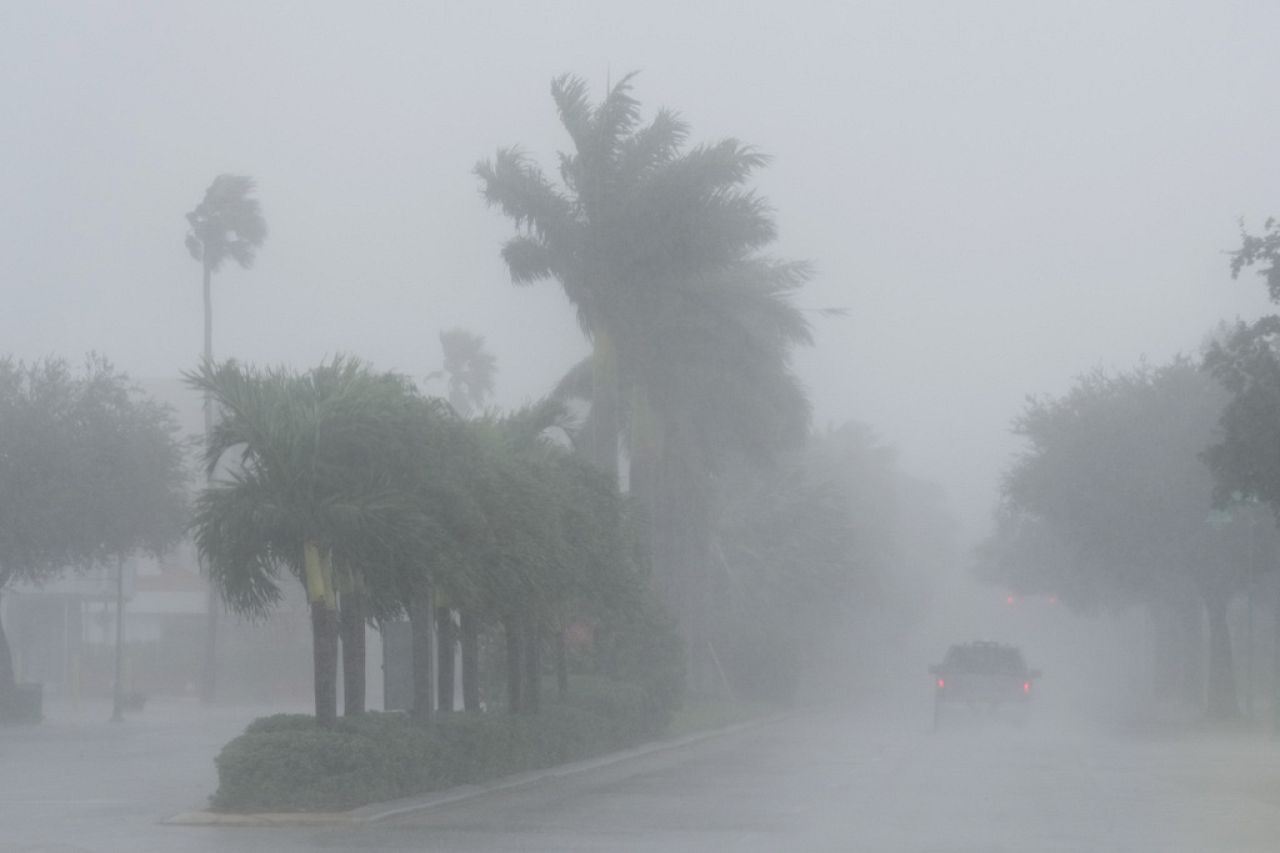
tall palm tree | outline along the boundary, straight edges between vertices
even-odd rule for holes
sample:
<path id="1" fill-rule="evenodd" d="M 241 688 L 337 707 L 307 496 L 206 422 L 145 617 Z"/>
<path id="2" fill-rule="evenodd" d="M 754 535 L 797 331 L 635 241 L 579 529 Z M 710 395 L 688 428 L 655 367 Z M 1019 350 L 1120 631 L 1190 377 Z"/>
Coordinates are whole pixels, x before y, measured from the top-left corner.
<path id="1" fill-rule="evenodd" d="M 204 328 L 203 360 L 212 363 L 212 277 L 229 257 L 244 269 L 250 268 L 267 235 L 267 226 L 257 199 L 252 197 L 256 184 L 250 176 L 223 174 L 213 180 L 200 204 L 185 216 L 190 226 L 184 242 L 191 256 L 202 264 L 202 280 Z M 218 610 L 216 594 L 211 585 L 207 601 L 206 637 L 201 694 L 204 702 L 213 701 L 216 691 L 216 643 Z M 210 395 L 205 394 L 204 416 L 206 436 L 212 431 L 214 416 Z"/>
<path id="2" fill-rule="evenodd" d="M 447 399 L 461 417 L 468 417 L 481 409 L 494 392 L 494 378 L 496 371 L 496 360 L 486 347 L 482 336 L 461 328 L 440 331 L 439 337 L 444 357 L 443 368 L 428 375 L 428 379 L 444 379 L 447 385 Z"/>
<path id="3" fill-rule="evenodd" d="M 617 473 L 620 436 L 627 436 L 631 489 L 641 509 L 649 512 L 655 577 L 664 598 L 678 609 L 687 635 L 705 603 L 697 593 L 700 552 L 710 539 L 712 479 L 716 457 L 729 448 L 760 456 L 801 437 L 807 427 L 808 403 L 788 364 L 791 348 L 811 342 L 809 326 L 790 298 L 811 274 L 805 264 L 779 262 L 758 254 L 777 234 L 768 204 L 746 185 L 767 158 L 734 139 L 686 149 L 687 125 L 673 112 L 661 110 L 649 124 L 642 124 L 628 74 L 595 106 L 589 102 L 585 81 L 567 75 L 554 80 L 551 91 L 574 151 L 560 156 L 561 185 L 553 184 L 524 152 L 509 147 L 476 167 L 485 199 L 512 218 L 519 232 L 501 250 L 516 284 L 553 278 L 559 281 L 593 347 L 589 366 L 578 367 L 560 388 L 590 395 L 587 442 L 591 459 L 604 470 Z M 687 636 L 692 653 L 698 650 L 697 638 Z"/>
<path id="4" fill-rule="evenodd" d="M 478 663 L 479 659 L 479 624 L 473 608 L 462 606 L 462 602 L 449 600 L 441 590 L 436 597 L 435 623 L 437 627 L 437 690 L 439 708 L 452 711 L 454 705 L 455 649 L 460 642 L 462 687 L 464 708 L 471 711 L 479 709 Z M 444 357 L 442 369 L 429 374 L 428 379 L 444 379 L 447 385 L 447 400 L 459 417 L 467 418 L 482 408 L 493 393 L 496 359 L 486 348 L 484 337 L 461 328 L 440 331 L 439 337 Z M 458 622 L 455 627 L 454 610 L 458 611 Z"/>
<path id="5" fill-rule="evenodd" d="M 252 616 L 264 615 L 282 596 L 278 582 L 282 568 L 297 578 L 305 588 L 312 614 L 316 718 L 324 726 L 336 718 L 336 673 L 339 629 L 338 594 L 343 587 L 361 586 L 375 592 L 393 589 L 398 579 L 391 574 L 402 552 L 418 552 L 418 538 L 427 526 L 420 505 L 401 476 L 404 448 L 409 445 L 398 410 L 408 386 L 396 375 L 376 375 L 359 362 L 338 358 L 306 374 L 243 369 L 231 362 L 218 366 L 207 363 L 186 379 L 194 388 L 210 395 L 226 413 L 210 434 L 204 458 L 209 472 L 226 463 L 228 471 L 200 495 L 193 524 L 197 546 L 214 584 L 233 611 Z"/>
<path id="6" fill-rule="evenodd" d="M 742 259 L 774 238 L 775 231 L 766 203 L 744 185 L 767 158 L 733 139 L 684 150 L 689 128 L 675 113 L 662 109 L 646 126 L 641 124 L 638 103 L 631 94 L 633 74 L 623 78 L 598 106 L 590 104 L 585 80 L 565 74 L 552 82 L 552 95 L 575 150 L 560 156 L 561 187 L 549 181 L 538 166 L 518 148 L 500 149 L 494 158 L 476 166 L 485 199 L 513 219 L 519 232 L 501 250 L 515 284 L 553 278 L 559 281 L 592 345 L 593 435 L 588 436 L 592 458 L 602 469 L 617 471 L 622 398 L 629 365 L 648 330 L 645 320 L 678 295 L 680 283 Z"/>

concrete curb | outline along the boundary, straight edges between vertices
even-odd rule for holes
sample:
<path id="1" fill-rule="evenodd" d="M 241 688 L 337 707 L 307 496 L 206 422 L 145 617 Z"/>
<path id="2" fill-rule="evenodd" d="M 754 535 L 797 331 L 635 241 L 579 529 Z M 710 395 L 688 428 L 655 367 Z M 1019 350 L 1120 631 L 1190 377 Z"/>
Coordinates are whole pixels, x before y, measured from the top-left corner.
<path id="1" fill-rule="evenodd" d="M 626 761 L 687 746 L 775 722 L 791 716 L 794 712 L 785 712 L 719 728 L 646 744 L 563 765 L 515 774 L 484 783 L 460 786 L 416 797 L 365 805 L 348 811 L 328 812 L 257 813 L 247 814 L 200 811 L 185 812 L 160 821 L 164 825 L 238 827 L 320 827 L 370 824 L 409 814 L 428 810 L 489 794 L 514 790 L 549 780 L 558 779 L 614 765 Z"/>

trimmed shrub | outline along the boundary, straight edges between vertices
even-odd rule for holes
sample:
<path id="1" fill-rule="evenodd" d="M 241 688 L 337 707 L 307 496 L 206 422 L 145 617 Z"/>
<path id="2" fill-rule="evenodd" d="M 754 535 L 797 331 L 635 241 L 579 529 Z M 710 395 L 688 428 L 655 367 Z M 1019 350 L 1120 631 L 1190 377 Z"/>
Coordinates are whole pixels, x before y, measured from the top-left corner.
<path id="1" fill-rule="evenodd" d="M 537 715 L 446 714 L 423 726 L 402 713 L 371 713 L 339 720 L 332 729 L 320 729 L 310 715 L 282 714 L 256 719 L 215 758 L 220 785 L 210 804 L 217 811 L 256 812 L 343 810 L 372 802 L 390 800 L 577 760 L 636 743 L 661 731 L 659 705 L 637 686 L 598 679 L 576 679 L 568 705 L 547 704 Z"/>

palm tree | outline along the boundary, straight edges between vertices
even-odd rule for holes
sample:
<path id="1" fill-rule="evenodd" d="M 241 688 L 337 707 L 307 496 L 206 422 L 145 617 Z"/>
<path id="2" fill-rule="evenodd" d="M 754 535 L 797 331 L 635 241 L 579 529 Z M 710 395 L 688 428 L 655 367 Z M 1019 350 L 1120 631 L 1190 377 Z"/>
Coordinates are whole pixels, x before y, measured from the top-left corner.
<path id="1" fill-rule="evenodd" d="M 201 493 L 193 523 L 196 543 L 214 585 L 232 610 L 250 616 L 263 616 L 282 596 L 278 582 L 282 569 L 295 576 L 305 587 L 312 614 L 316 720 L 330 726 L 336 717 L 336 674 L 339 628 L 338 597 L 341 588 L 363 587 L 384 599 L 399 579 L 392 574 L 401 554 L 419 551 L 419 535 L 428 526 L 403 474 L 404 449 L 413 443 L 405 433 L 402 402 L 408 397 L 406 382 L 393 374 L 376 375 L 358 361 L 337 358 L 305 374 L 244 369 L 231 362 L 218 366 L 208 363 L 186 378 L 190 385 L 214 398 L 226 415 L 211 431 L 204 461 L 210 474 L 223 463 L 230 470 Z"/>
<path id="2" fill-rule="evenodd" d="M 440 331 L 439 337 L 444 357 L 443 368 L 428 375 L 427 379 L 444 379 L 447 384 L 447 399 L 460 416 L 466 418 L 482 408 L 493 393 L 496 361 L 493 355 L 487 350 L 482 336 L 460 328 Z"/>
<path id="3" fill-rule="evenodd" d="M 461 644 L 463 700 L 465 710 L 479 710 L 478 664 L 479 656 L 479 624 L 472 608 L 462 608 L 460 602 L 450 602 L 443 592 L 437 592 L 435 604 L 435 623 L 437 627 L 437 665 L 438 705 L 443 710 L 452 710 L 454 705 L 454 665 L 455 645 Z M 439 336 L 444 358 L 443 368 L 428 375 L 428 379 L 443 378 L 447 384 L 447 398 L 454 411 L 464 419 L 482 408 L 494 391 L 495 357 L 485 348 L 484 337 L 460 328 L 441 331 Z M 459 621 L 455 627 L 454 609 L 458 609 Z"/>
<path id="4" fill-rule="evenodd" d="M 252 197 L 256 182 L 248 176 L 223 174 L 216 177 L 195 209 L 185 215 L 190 226 L 184 241 L 191 256 L 202 264 L 202 282 L 204 314 L 204 335 L 203 358 L 205 362 L 213 362 L 211 290 L 212 277 L 229 257 L 244 269 L 250 268 L 267 235 L 267 226 L 257 199 Z M 218 612 L 216 595 L 211 585 L 207 602 L 206 640 L 202 684 L 202 701 L 213 701 L 216 690 L 216 640 Z M 212 431 L 214 416 L 210 396 L 205 394 L 204 415 L 206 436 Z"/>
<path id="5" fill-rule="evenodd" d="M 673 113 L 662 109 L 648 125 L 641 124 L 629 74 L 595 107 L 588 101 L 585 81 L 567 75 L 554 80 L 551 92 L 575 150 L 560 157 L 562 186 L 554 185 L 520 149 L 504 149 L 476 167 L 485 199 L 513 219 L 519 232 L 501 250 L 516 284 L 552 278 L 559 281 L 592 345 L 590 364 L 577 367 L 560 387 L 591 399 L 586 438 L 590 458 L 605 471 L 617 473 L 620 435 L 628 438 L 631 492 L 650 519 L 651 555 L 660 592 L 680 612 L 687 635 L 706 603 L 697 591 L 711 531 L 711 501 L 716 458 L 727 450 L 761 456 L 801 439 L 807 427 L 808 403 L 788 364 L 791 348 L 811 342 L 809 326 L 790 298 L 811 274 L 805 264 L 779 262 L 757 254 L 776 234 L 768 204 L 745 185 L 767 158 L 735 139 L 685 150 L 688 127 Z M 699 652 L 699 638 L 687 637 L 691 653 Z"/>
<path id="6" fill-rule="evenodd" d="M 674 113 L 661 109 L 651 123 L 641 126 L 638 103 L 631 94 L 633 74 L 624 77 L 598 106 L 590 104 L 584 79 L 565 75 L 552 82 L 552 94 L 575 151 L 561 155 L 562 188 L 552 184 L 533 161 L 517 148 L 502 149 L 476 167 L 486 201 L 512 218 L 520 232 L 502 248 L 513 282 L 522 284 L 549 278 L 558 279 L 592 345 L 593 433 L 588 439 L 592 459 L 603 468 L 616 473 L 623 389 L 628 371 L 649 329 L 645 320 L 678 295 L 681 283 L 739 261 L 774 238 L 775 230 L 765 202 L 743 186 L 751 173 L 767 161 L 763 155 L 733 139 L 685 151 L 688 126 Z"/>

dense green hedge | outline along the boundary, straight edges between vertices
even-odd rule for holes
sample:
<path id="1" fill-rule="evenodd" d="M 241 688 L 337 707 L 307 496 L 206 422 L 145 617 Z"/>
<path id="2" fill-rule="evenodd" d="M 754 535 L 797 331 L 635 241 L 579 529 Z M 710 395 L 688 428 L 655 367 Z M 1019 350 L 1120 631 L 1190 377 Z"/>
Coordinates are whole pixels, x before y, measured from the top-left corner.
<path id="1" fill-rule="evenodd" d="M 567 704 L 546 704 L 537 715 L 479 714 L 447 714 L 424 726 L 402 713 L 372 713 L 340 720 L 332 730 L 319 729 L 311 715 L 276 715 L 255 720 L 215 758 L 220 783 L 211 805 L 217 811 L 264 812 L 342 810 L 373 802 L 390 800 L 581 759 L 652 738 L 665 728 L 670 711 L 637 686 L 598 679 L 575 680 Z"/>

